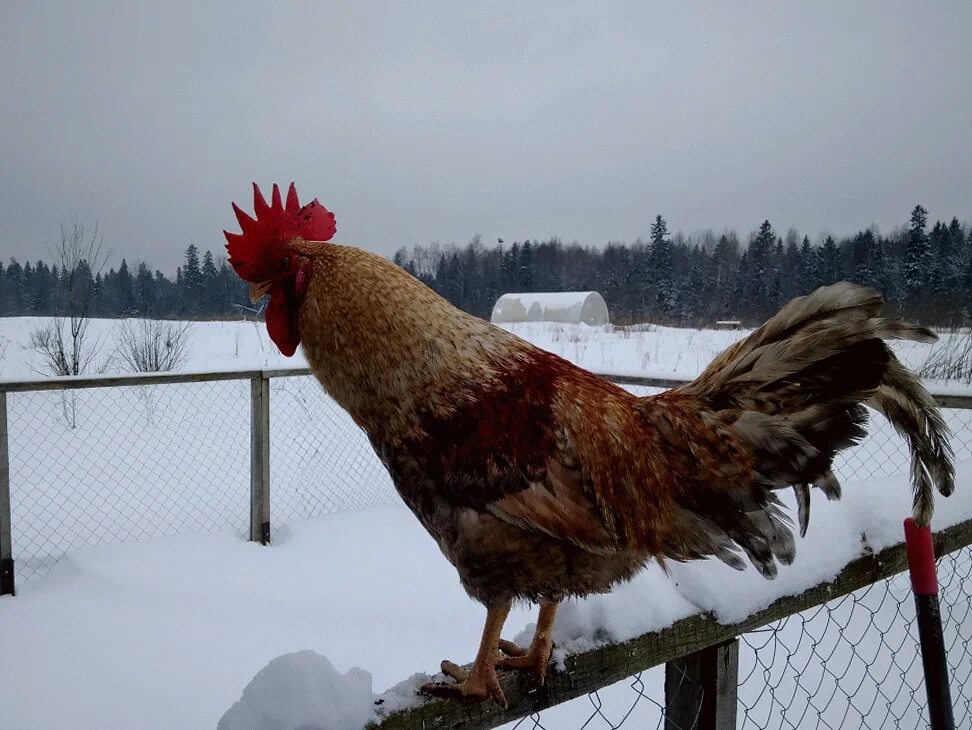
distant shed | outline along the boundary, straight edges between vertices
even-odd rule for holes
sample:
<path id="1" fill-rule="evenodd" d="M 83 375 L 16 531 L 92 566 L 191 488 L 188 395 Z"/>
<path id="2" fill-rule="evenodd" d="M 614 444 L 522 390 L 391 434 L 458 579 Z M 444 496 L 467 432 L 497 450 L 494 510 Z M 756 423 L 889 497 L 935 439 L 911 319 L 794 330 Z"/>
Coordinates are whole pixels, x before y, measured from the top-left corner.
<path id="1" fill-rule="evenodd" d="M 739 320 L 718 320 L 715 324 L 715 329 L 730 330 L 737 330 L 742 329 L 742 322 Z"/>
<path id="2" fill-rule="evenodd" d="M 581 292 L 508 293 L 501 296 L 494 306 L 491 316 L 491 323 L 537 322 L 553 322 L 590 325 L 596 326 L 609 324 L 609 315 L 605 300 L 597 291 Z"/>

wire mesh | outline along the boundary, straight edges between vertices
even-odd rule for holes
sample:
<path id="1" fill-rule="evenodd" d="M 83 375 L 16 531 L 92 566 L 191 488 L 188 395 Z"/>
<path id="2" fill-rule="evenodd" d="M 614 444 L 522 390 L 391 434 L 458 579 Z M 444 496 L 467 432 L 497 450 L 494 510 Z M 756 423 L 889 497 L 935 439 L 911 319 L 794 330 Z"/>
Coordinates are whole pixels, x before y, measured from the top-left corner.
<path id="1" fill-rule="evenodd" d="M 399 499 L 390 478 L 375 454 L 366 435 L 355 425 L 350 416 L 329 397 L 312 376 L 274 378 L 271 382 L 271 516 L 274 523 L 285 523 L 334 512 L 362 509 L 395 502 Z"/>
<path id="2" fill-rule="evenodd" d="M 615 730 L 624 727 L 664 730 L 694 730 L 695 724 L 683 729 L 666 718 L 664 705 L 661 700 L 664 696 L 664 670 L 659 666 L 590 693 L 586 696 L 531 715 L 505 726 L 505 730 L 554 730 L 567 727 L 582 730 Z"/>
<path id="3" fill-rule="evenodd" d="M 8 394 L 12 527 L 18 582 L 31 581 L 49 571 L 63 556 L 77 549 L 189 532 L 226 531 L 248 536 L 250 501 L 250 382 L 244 379 L 65 391 L 17 392 Z M 911 593 L 906 577 L 898 576 L 741 636 L 738 700 L 738 728 L 913 728 L 924 724 L 927 710 Z M 339 511 L 362 509 L 398 501 L 393 485 L 362 431 L 321 389 L 312 376 L 290 376 L 271 380 L 271 524 L 276 525 Z M 658 667 L 506 726 L 515 730 L 638 727 L 684 730 L 664 715 L 664 669 Z M 943 616 L 957 727 L 972 727 L 972 651 L 972 549 L 966 548 L 940 559 Z M 909 457 L 902 441 L 882 419 L 874 418 L 864 443 L 840 457 L 835 469 L 843 482 L 906 476 Z M 958 461 L 972 459 L 972 410 L 945 410 Z M 631 386 L 632 391 L 645 396 L 659 389 Z"/>
<path id="4" fill-rule="evenodd" d="M 787 617 L 740 637 L 737 720 L 739 730 L 775 728 L 794 730 L 857 728 L 911 730 L 928 725 L 928 710 L 917 634 L 914 601 L 907 574 L 899 574 L 827 603 Z M 503 730 L 658 728 L 678 730 L 682 727 L 664 714 L 664 668 L 656 667 L 610 686 L 504 726 Z M 938 567 L 941 592 L 941 609 L 955 717 L 955 728 L 972 727 L 972 652 L 969 645 L 972 638 L 972 548 L 967 547 L 940 558 Z"/>
<path id="5" fill-rule="evenodd" d="M 739 728 L 915 728 L 927 724 L 928 711 L 917 635 L 914 602 L 907 574 L 900 574 L 826 604 L 785 618 L 741 637 L 740 666 L 748 669 L 739 676 Z M 972 549 L 966 548 L 939 559 L 942 615 L 950 668 L 956 727 L 969 727 L 969 689 L 966 684 L 972 669 L 972 655 L 967 644 L 971 629 L 966 625 L 972 588 Z"/>
<path id="6" fill-rule="evenodd" d="M 49 571 L 65 554 L 81 548 L 198 531 L 230 531 L 246 536 L 249 517 L 249 384 L 245 381 L 212 382 L 15 393 L 8 394 L 8 418 L 12 536 L 18 582 L 29 581 Z"/>
<path id="7" fill-rule="evenodd" d="M 865 439 L 856 447 L 848 449 L 838 454 L 835 460 L 835 471 L 842 482 L 867 481 L 908 474 L 910 456 L 904 442 L 885 418 L 871 410 Z M 951 442 L 957 462 L 972 459 L 972 409 L 945 408 L 942 413 L 952 434 Z"/>

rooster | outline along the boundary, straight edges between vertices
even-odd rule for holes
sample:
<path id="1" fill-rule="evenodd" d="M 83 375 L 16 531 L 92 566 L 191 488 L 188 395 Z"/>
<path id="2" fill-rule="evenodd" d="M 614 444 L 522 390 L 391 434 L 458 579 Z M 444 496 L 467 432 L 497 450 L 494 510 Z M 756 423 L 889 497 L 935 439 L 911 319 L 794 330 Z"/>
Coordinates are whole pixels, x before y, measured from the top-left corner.
<path id="1" fill-rule="evenodd" d="M 405 271 L 375 253 L 329 242 L 336 230 L 334 216 L 316 200 L 302 206 L 292 184 L 284 202 L 275 184 L 269 205 L 254 184 L 255 219 L 233 204 L 242 233 L 225 232 L 230 263 L 249 284 L 253 301 L 269 293 L 265 324 L 275 345 L 289 357 L 301 343 L 310 368 L 325 390 L 364 430 L 402 498 L 458 572 L 464 590 L 488 610 L 480 646 L 470 670 L 445 660 L 440 668 L 451 681 L 428 683 L 422 690 L 438 695 L 505 701 L 496 668 L 526 670 L 543 682 L 552 651 L 552 630 L 558 604 L 568 597 L 607 592 L 654 560 L 661 564 L 714 557 L 739 570 L 747 559 L 767 579 L 795 559 L 793 525 L 776 493 L 794 489 L 799 533 L 807 530 L 811 486 L 837 500 L 841 487 L 831 468 L 835 454 L 865 436 L 866 404 L 885 416 L 910 445 L 915 519 L 926 526 L 932 515 L 934 487 L 945 496 L 953 491 L 954 471 L 946 426 L 933 398 L 891 352 L 886 340 L 934 341 L 929 329 L 887 318 L 878 292 L 845 281 L 792 300 L 760 328 L 722 353 L 693 382 L 658 395 L 642 398 L 455 307 Z M 522 648 L 500 638 L 513 601 L 538 603 L 540 615 L 531 645 Z"/>

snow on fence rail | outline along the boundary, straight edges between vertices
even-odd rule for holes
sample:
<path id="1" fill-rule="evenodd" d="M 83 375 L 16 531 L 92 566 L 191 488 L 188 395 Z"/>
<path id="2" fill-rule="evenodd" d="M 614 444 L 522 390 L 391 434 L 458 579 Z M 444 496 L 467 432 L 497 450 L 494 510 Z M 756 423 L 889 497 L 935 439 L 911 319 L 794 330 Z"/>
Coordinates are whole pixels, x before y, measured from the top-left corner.
<path id="1" fill-rule="evenodd" d="M 914 728 L 925 724 L 925 699 L 908 579 L 905 546 L 901 543 L 850 562 L 834 579 L 817 585 L 798 595 L 783 597 L 738 623 L 720 623 L 704 612 L 685 618 L 664 629 L 566 657 L 562 669 L 550 673 L 543 688 L 521 673 L 502 673 L 501 681 L 509 706 L 505 709 L 492 702 L 473 704 L 448 700 L 431 700 L 413 708 L 390 713 L 369 727 L 373 730 L 445 729 L 484 730 L 515 721 L 517 730 L 545 729 L 540 711 L 592 694 L 629 677 L 635 699 L 618 724 L 601 712 L 598 701 L 592 698 L 587 712 L 581 707 L 570 727 L 587 728 L 600 717 L 606 723 L 595 727 L 621 728 L 641 702 L 645 707 L 630 727 L 663 727 L 667 730 L 726 730 L 739 727 Z M 972 655 L 968 644 L 972 628 L 964 624 L 972 611 L 972 519 L 936 533 L 935 542 L 944 594 L 943 613 L 956 708 L 956 727 L 968 727 L 972 694 L 965 685 L 972 673 Z M 854 622 L 854 607 L 870 619 L 867 630 L 880 635 L 876 651 L 860 647 L 856 634 L 831 638 L 848 655 L 827 666 L 837 652 L 822 636 L 814 636 L 815 618 L 822 616 L 833 633 L 847 631 Z M 874 605 L 886 604 L 903 625 L 902 635 L 885 642 L 888 626 L 877 625 Z M 650 696 L 641 674 L 664 664 L 663 699 Z M 786 643 L 786 624 L 793 619 L 802 625 L 797 640 Z M 816 674 L 811 668 L 815 661 L 823 665 Z M 740 664 L 740 653 L 753 667 Z M 873 590 L 880 601 L 866 599 Z M 874 669 L 884 659 L 889 666 Z"/>
<path id="2" fill-rule="evenodd" d="M 27 582 L 43 574 L 67 552 L 87 545 L 116 543 L 183 532 L 227 530 L 266 544 L 275 525 L 326 513 L 397 501 L 391 482 L 362 433 L 304 369 L 90 377 L 0 382 L 0 594 L 14 592 L 14 577 Z M 832 581 L 776 602 L 738 624 L 720 624 L 707 615 L 695 615 L 661 631 L 571 656 L 540 691 L 516 675 L 504 679 L 511 709 L 437 701 L 385 717 L 380 728 L 492 727 L 516 720 L 516 730 L 562 727 L 617 728 L 627 721 L 638 727 L 693 728 L 736 727 L 915 727 L 923 722 L 925 705 L 912 608 L 900 545 L 853 561 Z M 972 652 L 972 547 L 972 523 L 966 522 L 938 534 L 943 603 L 958 727 L 972 723 Z M 876 478 L 907 473 L 908 459 L 902 443 L 886 424 L 875 420 L 870 438 L 836 465 L 844 479 Z M 953 431 L 958 459 L 972 459 L 972 395 L 936 394 Z M 685 381 L 625 374 L 604 375 L 643 394 Z M 569 725 L 557 709 L 538 712 L 569 700 Z"/>

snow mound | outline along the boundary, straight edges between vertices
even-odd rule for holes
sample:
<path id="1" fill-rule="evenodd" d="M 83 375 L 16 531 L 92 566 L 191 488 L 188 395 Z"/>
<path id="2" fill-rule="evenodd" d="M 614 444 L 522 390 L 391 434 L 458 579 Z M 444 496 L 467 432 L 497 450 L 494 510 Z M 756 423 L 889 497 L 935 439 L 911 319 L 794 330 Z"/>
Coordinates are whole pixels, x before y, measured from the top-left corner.
<path id="1" fill-rule="evenodd" d="M 350 730 L 363 727 L 372 718 L 376 696 L 373 692 L 371 674 L 355 666 L 342 675 L 327 658 L 310 649 L 278 656 L 257 673 L 244 689 L 240 700 L 227 710 L 218 723 L 218 730 Z"/>

